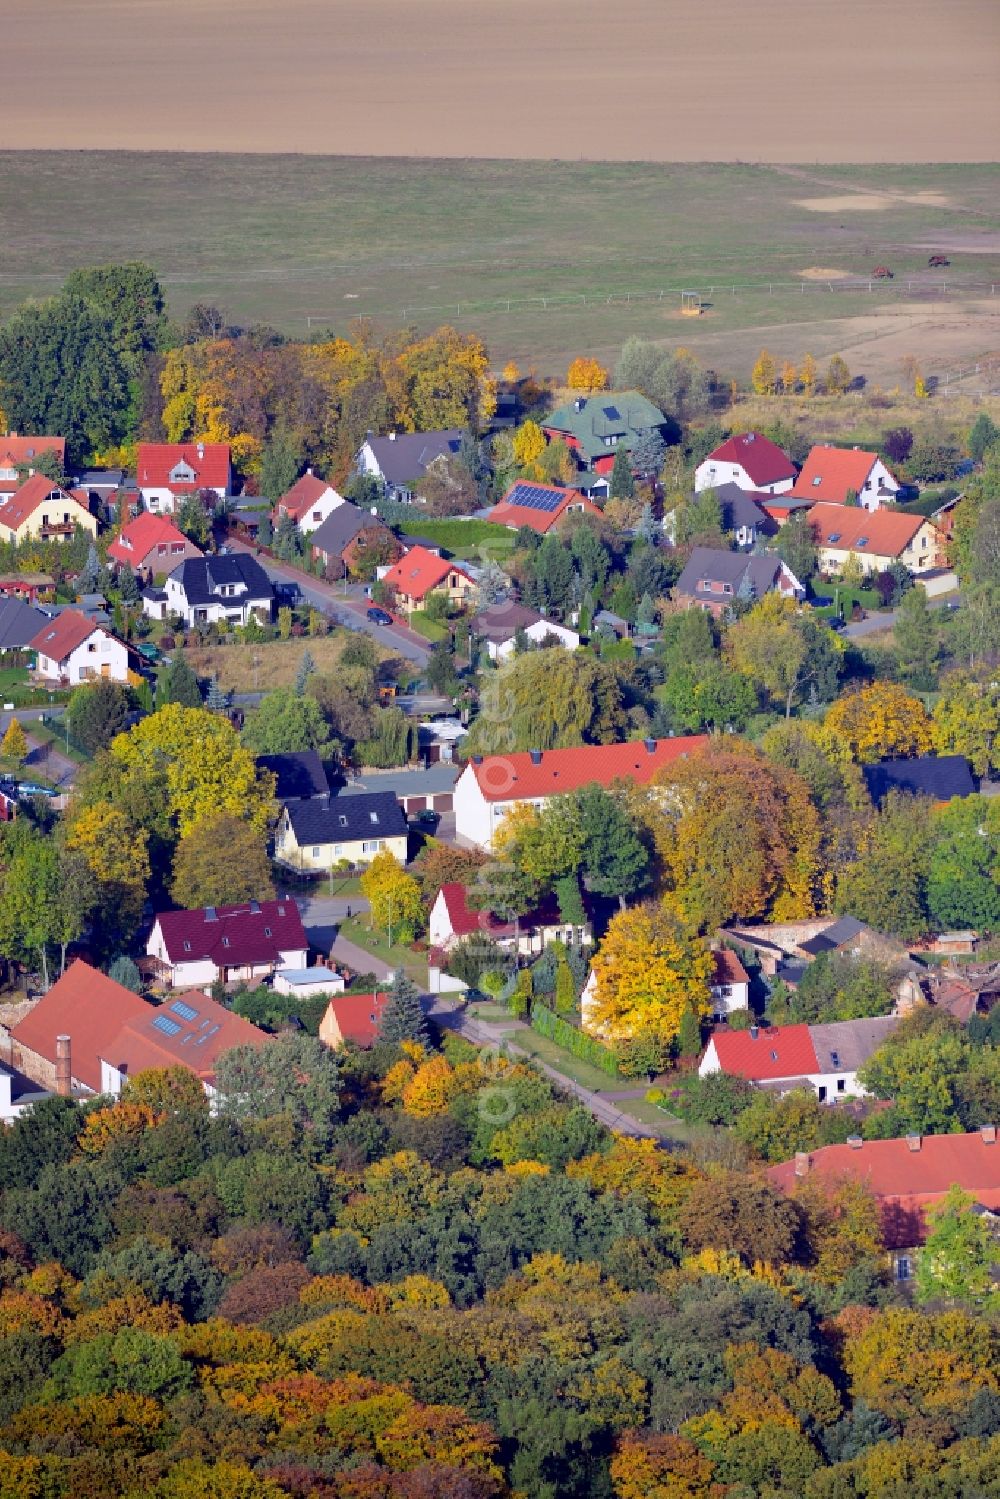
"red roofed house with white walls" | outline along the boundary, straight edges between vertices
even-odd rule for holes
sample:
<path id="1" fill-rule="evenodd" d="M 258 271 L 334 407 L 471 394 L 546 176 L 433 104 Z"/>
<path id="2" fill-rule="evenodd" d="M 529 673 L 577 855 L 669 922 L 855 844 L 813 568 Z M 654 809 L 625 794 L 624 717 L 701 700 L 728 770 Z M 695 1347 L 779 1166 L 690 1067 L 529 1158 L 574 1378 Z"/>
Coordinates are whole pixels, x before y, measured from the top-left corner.
<path id="1" fill-rule="evenodd" d="M 744 490 L 775 494 L 783 493 L 791 489 L 796 477 L 795 466 L 781 448 L 760 434 L 751 432 L 733 435 L 709 454 L 695 470 L 695 491 L 699 492 L 732 483 Z"/>

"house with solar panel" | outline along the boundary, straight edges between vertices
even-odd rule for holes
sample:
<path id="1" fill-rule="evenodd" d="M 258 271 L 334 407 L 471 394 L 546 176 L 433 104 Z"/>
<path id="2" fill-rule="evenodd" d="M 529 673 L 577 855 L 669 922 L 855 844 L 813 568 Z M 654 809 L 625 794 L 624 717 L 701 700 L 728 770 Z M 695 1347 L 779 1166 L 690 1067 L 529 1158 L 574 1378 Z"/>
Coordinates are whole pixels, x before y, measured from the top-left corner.
<path id="1" fill-rule="evenodd" d="M 547 535 L 570 513 L 601 513 L 599 507 L 577 489 L 550 485 L 519 479 L 512 483 L 501 500 L 487 513 L 486 520 L 515 531 L 525 527 L 540 535 Z"/>
<path id="2" fill-rule="evenodd" d="M 653 432 L 665 438 L 668 424 L 664 413 L 638 391 L 603 392 L 589 396 L 579 396 L 559 408 L 542 422 L 543 432 L 550 441 L 561 440 L 570 448 L 582 470 L 610 474 L 617 450 L 630 451 L 640 437 Z"/>
<path id="3" fill-rule="evenodd" d="M 309 944 L 297 905 L 292 898 L 250 902 L 234 905 L 157 913 L 146 950 L 154 977 L 171 988 L 207 988 L 220 979 L 225 983 L 263 981 L 280 968 L 299 969 L 307 968 Z"/>

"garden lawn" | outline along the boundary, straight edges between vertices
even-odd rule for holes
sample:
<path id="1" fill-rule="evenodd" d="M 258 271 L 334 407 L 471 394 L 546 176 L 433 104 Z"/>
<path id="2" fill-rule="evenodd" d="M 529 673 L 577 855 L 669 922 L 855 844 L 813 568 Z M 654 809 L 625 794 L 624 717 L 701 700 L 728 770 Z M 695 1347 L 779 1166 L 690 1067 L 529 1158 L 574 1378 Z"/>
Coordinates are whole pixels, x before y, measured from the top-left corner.
<path id="1" fill-rule="evenodd" d="M 220 686 L 226 691 L 236 692 L 269 691 L 294 685 L 304 652 L 308 649 L 319 675 L 335 671 L 346 643 L 355 636 L 353 631 L 339 630 L 325 636 L 292 638 L 286 641 L 269 641 L 256 644 L 237 643 L 182 649 L 173 654 L 184 659 L 199 678 L 208 680 L 217 673 Z M 375 643 L 381 660 L 390 657 L 392 652 Z"/>
<path id="2" fill-rule="evenodd" d="M 590 1090 L 604 1094 L 617 1092 L 630 1087 L 629 1081 L 614 1077 L 569 1052 L 549 1038 L 541 1035 L 529 1027 L 517 1032 L 514 1043 L 525 1052 Z"/>
<path id="3" fill-rule="evenodd" d="M 352 943 L 394 968 L 402 967 L 416 983 L 426 988 L 428 976 L 427 960 L 424 954 L 414 952 L 411 948 L 397 944 L 390 945 L 385 934 L 369 926 L 367 917 L 352 916 L 339 924 L 338 933 Z"/>

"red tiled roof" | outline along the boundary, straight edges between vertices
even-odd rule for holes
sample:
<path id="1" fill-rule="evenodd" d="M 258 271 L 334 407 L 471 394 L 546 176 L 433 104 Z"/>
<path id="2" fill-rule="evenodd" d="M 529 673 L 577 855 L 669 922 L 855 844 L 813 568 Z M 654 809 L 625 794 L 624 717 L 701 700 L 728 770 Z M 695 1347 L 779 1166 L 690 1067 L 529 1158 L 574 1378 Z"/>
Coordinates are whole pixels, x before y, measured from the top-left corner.
<path id="1" fill-rule="evenodd" d="M 390 589 L 418 600 L 423 598 L 443 581 L 449 573 L 456 572 L 463 576 L 468 576 L 456 563 L 440 557 L 420 545 L 412 547 L 384 576 L 383 583 Z"/>
<path id="2" fill-rule="evenodd" d="M 199 555 L 203 555 L 168 518 L 151 512 L 143 512 L 122 529 L 121 535 L 111 543 L 108 549 L 109 555 L 119 562 L 134 565 L 141 563 L 152 550 L 160 544 L 170 545 L 184 543 L 189 553 L 193 550 Z"/>
<path id="3" fill-rule="evenodd" d="M 534 763 L 531 751 L 485 757 L 481 763 L 470 762 L 469 766 L 485 799 L 490 802 L 525 800 L 573 791 L 594 782 L 606 787 L 620 779 L 645 785 L 661 770 L 678 759 L 701 751 L 710 742 L 706 734 L 648 741 L 652 749 L 644 741 L 543 751 L 538 764 Z"/>
<path id="4" fill-rule="evenodd" d="M 869 511 L 857 506 L 827 503 L 817 503 L 807 513 L 818 546 L 860 552 L 867 555 L 899 556 L 927 522 L 925 517 L 885 508 Z"/>
<path id="5" fill-rule="evenodd" d="M 791 492 L 796 495 L 843 504 L 850 488 L 860 494 L 878 457 L 877 453 L 854 449 L 844 449 L 818 444 L 812 448 Z"/>
<path id="6" fill-rule="evenodd" d="M 285 495 L 278 502 L 277 509 L 286 513 L 297 521 L 333 486 L 310 472 L 301 476 Z"/>
<path id="7" fill-rule="evenodd" d="M 56 662 L 62 662 L 80 645 L 98 630 L 103 628 L 76 609 L 65 609 L 58 616 L 46 622 L 29 643 L 29 649 L 37 651 Z"/>
<path id="8" fill-rule="evenodd" d="M 169 961 L 173 964 L 210 959 L 219 967 L 278 961 L 282 953 L 308 949 L 309 944 L 296 903 L 291 897 L 280 900 L 268 900 L 252 903 L 159 913 L 156 917 Z M 215 912 L 215 919 L 210 919 L 206 911 Z"/>
<path id="9" fill-rule="evenodd" d="M 515 529 L 525 526 L 542 535 L 551 530 L 564 516 L 569 506 L 573 505 L 590 513 L 601 514 L 599 508 L 577 490 L 516 479 L 509 487 L 503 498 L 491 509 L 486 518 L 492 523 Z M 518 503 L 518 493 L 525 490 L 535 492 L 541 491 L 553 497 L 553 509 L 542 509 L 537 505 Z"/>
<path id="10" fill-rule="evenodd" d="M 175 493 L 195 492 L 201 488 L 228 489 L 230 478 L 230 448 L 228 444 L 192 443 L 178 444 L 140 443 L 137 450 L 137 482 L 140 488 L 168 488 Z M 182 459 L 193 470 L 196 479 L 191 483 L 170 483 L 169 474 Z"/>
<path id="11" fill-rule="evenodd" d="M 110 1060 L 113 1043 L 129 1021 L 144 1019 L 152 1009 L 145 1001 L 78 959 L 12 1030 L 13 1040 L 52 1062 L 56 1059 L 56 1037 L 62 1033 L 71 1036 L 71 1074 L 97 1093 L 101 1087 L 100 1057 Z"/>
<path id="12" fill-rule="evenodd" d="M 203 1081 L 213 1079 L 218 1056 L 238 1045 L 262 1046 L 274 1039 L 245 1019 L 235 1014 L 200 991 L 192 990 L 157 1007 L 146 1004 L 127 1019 L 103 1056 L 113 1066 L 124 1064 L 129 1075 L 154 1067 L 187 1066 Z"/>
<path id="13" fill-rule="evenodd" d="M 925 1232 L 924 1210 L 956 1183 L 989 1209 L 1000 1210 L 1000 1142 L 987 1143 L 980 1131 L 968 1134 L 931 1135 L 920 1138 L 917 1149 L 906 1138 L 865 1141 L 857 1149 L 847 1144 L 824 1146 L 809 1153 L 809 1172 L 833 1183 L 845 1177 L 863 1182 L 880 1202 L 886 1247 L 908 1247 L 921 1242 Z M 769 1168 L 768 1175 L 777 1186 L 788 1192 L 797 1182 L 794 1159 Z"/>
<path id="14" fill-rule="evenodd" d="M 715 1030 L 711 1040 L 723 1072 L 742 1076 L 752 1081 L 775 1081 L 817 1074 L 820 1070 L 809 1028 L 805 1023 L 778 1027 L 758 1028 L 756 1037 L 749 1031 Z"/>
<path id="15" fill-rule="evenodd" d="M 54 494 L 58 496 L 57 503 L 72 502 L 89 512 L 87 502 L 79 493 L 66 490 L 41 473 L 34 473 L 12 494 L 0 508 L 0 524 L 16 530 L 37 508 Z"/>
<path id="16" fill-rule="evenodd" d="M 759 433 L 733 434 L 708 455 L 704 462 L 717 461 L 741 465 L 756 487 L 795 478 L 795 468 L 788 456 L 774 443 Z"/>
<path id="17" fill-rule="evenodd" d="M 335 1016 L 342 1038 L 363 1047 L 371 1046 L 378 1038 L 378 1026 L 388 995 L 376 992 L 364 994 L 341 994 L 330 999 L 327 1012 Z"/>
<path id="18" fill-rule="evenodd" d="M 32 466 L 35 459 L 45 452 L 55 452 L 62 466 L 65 459 L 65 438 L 56 436 L 24 436 L 11 435 L 0 438 L 0 469 L 16 468 L 20 465 Z M 17 480 L 0 480 L 0 493 L 12 493 L 18 486 L 21 481 Z"/>
<path id="19" fill-rule="evenodd" d="M 442 886 L 439 893 L 444 899 L 453 933 L 460 938 L 479 931 L 492 938 L 498 938 L 514 935 L 515 929 L 525 934 L 534 928 L 570 924 L 561 920 L 557 898 L 552 891 L 534 908 L 520 917 L 517 923 L 500 921 L 492 912 L 471 908 L 467 902 L 467 889 L 459 883 L 450 883 Z"/>
<path id="20" fill-rule="evenodd" d="M 721 985 L 747 983 L 749 977 L 737 954 L 729 948 L 722 948 L 713 952 L 715 967 L 713 983 Z"/>

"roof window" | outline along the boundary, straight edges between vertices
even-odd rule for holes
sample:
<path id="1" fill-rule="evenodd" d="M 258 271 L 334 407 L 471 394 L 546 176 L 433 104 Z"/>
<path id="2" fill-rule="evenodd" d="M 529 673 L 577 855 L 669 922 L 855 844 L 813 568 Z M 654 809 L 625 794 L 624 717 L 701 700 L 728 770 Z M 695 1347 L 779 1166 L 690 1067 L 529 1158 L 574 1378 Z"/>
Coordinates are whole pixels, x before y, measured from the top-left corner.
<path id="1" fill-rule="evenodd" d="M 370 819 L 373 824 L 377 824 L 379 819 L 377 812 L 372 811 L 370 814 Z"/>
<path id="2" fill-rule="evenodd" d="M 828 542 L 831 544 L 838 542 L 841 538 L 841 532 L 833 532 L 828 538 Z"/>
<path id="3" fill-rule="evenodd" d="M 270 938 L 272 935 L 272 929 L 269 927 L 264 927 L 264 936 Z"/>
<path id="4" fill-rule="evenodd" d="M 774 1049 L 770 1053 L 770 1057 L 772 1061 L 777 1062 L 778 1060 L 778 1054 Z"/>
<path id="5" fill-rule="evenodd" d="M 184 940 L 183 944 L 183 948 L 185 952 L 191 952 L 191 944 L 189 940 Z"/>

